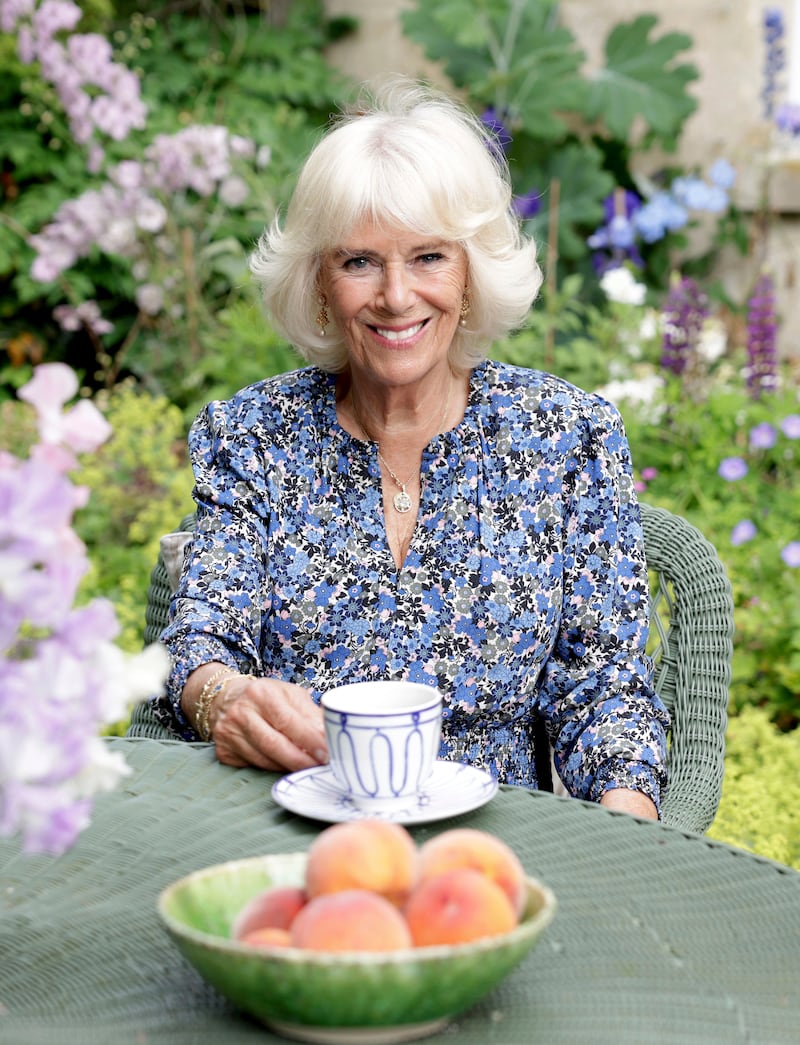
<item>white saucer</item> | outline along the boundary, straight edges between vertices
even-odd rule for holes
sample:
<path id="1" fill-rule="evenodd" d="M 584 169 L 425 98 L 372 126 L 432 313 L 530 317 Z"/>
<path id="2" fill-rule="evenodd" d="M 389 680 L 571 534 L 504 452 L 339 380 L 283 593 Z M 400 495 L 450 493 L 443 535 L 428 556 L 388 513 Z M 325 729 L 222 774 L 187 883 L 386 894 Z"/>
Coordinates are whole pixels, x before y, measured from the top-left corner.
<path id="1" fill-rule="evenodd" d="M 272 796 L 277 803 L 290 811 L 314 819 L 332 823 L 362 819 L 369 817 L 404 824 L 424 823 L 439 820 L 469 812 L 487 803 L 498 791 L 498 782 L 489 773 L 475 767 L 439 759 L 435 764 L 424 791 L 408 800 L 398 800 L 397 804 L 374 812 L 358 806 L 342 791 L 329 766 L 319 766 L 289 774 L 276 782 L 272 788 Z"/>

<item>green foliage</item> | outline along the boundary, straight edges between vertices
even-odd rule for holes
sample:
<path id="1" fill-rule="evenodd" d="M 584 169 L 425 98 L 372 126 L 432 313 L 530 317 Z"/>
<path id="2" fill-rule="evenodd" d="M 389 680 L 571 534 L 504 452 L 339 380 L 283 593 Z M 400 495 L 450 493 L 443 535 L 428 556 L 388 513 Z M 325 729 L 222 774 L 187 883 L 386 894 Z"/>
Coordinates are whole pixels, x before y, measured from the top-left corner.
<path id="1" fill-rule="evenodd" d="M 743 710 L 730 721 L 726 739 L 726 756 L 722 798 L 717 816 L 708 833 L 709 837 L 746 849 L 800 870 L 800 729 L 787 733 L 777 733 L 763 710 L 751 707 Z"/>
<path id="2" fill-rule="evenodd" d="M 153 398 L 127 382 L 96 400 L 114 430 L 109 442 L 84 460 L 75 480 L 89 487 L 91 494 L 88 505 L 76 515 L 75 530 L 88 547 L 92 568 L 84 581 L 83 592 L 87 597 L 104 596 L 113 600 L 122 630 L 120 646 L 132 652 L 142 649 L 146 595 L 151 570 L 158 556 L 160 535 L 174 530 L 182 517 L 194 507 L 191 499 L 192 477 L 185 454 L 185 428 L 180 410 L 163 398 Z"/>
<path id="3" fill-rule="evenodd" d="M 615 27 L 606 41 L 606 64 L 593 75 L 584 70 L 585 57 L 571 31 L 559 23 L 557 0 L 454 0 L 433 4 L 420 1 L 402 17 L 406 33 L 425 48 L 428 57 L 442 63 L 450 79 L 466 93 L 470 105 L 478 112 L 491 109 L 514 136 L 507 156 L 518 194 L 540 191 L 543 209 L 529 222 L 529 230 L 541 240 L 547 239 L 554 182 L 558 184 L 558 255 L 568 270 L 589 271 L 586 239 L 604 219 L 603 201 L 617 185 L 634 188 L 633 159 L 636 152 L 657 145 L 668 151 L 674 150 L 684 123 L 697 105 L 686 88 L 698 75 L 695 67 L 676 58 L 692 44 L 687 36 L 673 32 L 654 37 L 655 16 L 645 15 Z M 653 283 L 668 276 L 663 264 L 653 268 Z"/>
<path id="4" fill-rule="evenodd" d="M 622 141 L 629 140 L 636 120 L 643 119 L 648 129 L 643 144 L 650 145 L 657 141 L 667 147 L 674 146 L 685 121 L 695 109 L 697 103 L 687 93 L 687 85 L 697 77 L 697 70 L 690 64 L 675 64 L 676 55 L 691 48 L 691 38 L 681 33 L 670 33 L 654 40 L 649 37 L 658 20 L 655 15 L 641 15 L 629 23 L 616 26 L 611 32 L 606 43 L 606 64 L 593 79 L 587 111 L 590 119 L 603 119 L 611 136 Z"/>
<path id="5" fill-rule="evenodd" d="M 454 83 L 469 90 L 471 98 L 479 100 L 485 106 L 494 105 L 498 114 L 510 109 L 526 129 L 536 129 L 537 138 L 550 142 L 561 140 L 569 133 L 565 112 L 582 112 L 588 100 L 588 86 L 579 71 L 584 57 L 573 36 L 554 19 L 557 3 L 553 0 L 447 0 L 435 4 L 419 3 L 416 8 L 403 14 L 403 24 L 408 34 L 423 45 L 429 57 L 443 63 L 446 72 Z"/>
<path id="6" fill-rule="evenodd" d="M 119 142 L 106 142 L 108 166 L 125 159 L 139 159 L 157 134 L 174 134 L 191 124 L 223 124 L 231 134 L 251 139 L 258 149 L 257 162 L 239 164 L 251 193 L 243 205 L 227 205 L 216 194 L 207 198 L 188 192 L 163 195 L 169 221 L 161 236 L 141 236 L 142 255 L 135 259 L 96 252 L 66 270 L 55 284 L 36 283 L 28 274 L 35 254 L 27 241 L 47 223 L 62 203 L 104 185 L 103 174 L 88 174 L 84 150 L 72 141 L 54 90 L 14 57 L 14 40 L 0 33 L 0 45 L 11 59 L 0 75 L 0 154 L 4 194 L 0 206 L 0 352 L 7 350 L 7 362 L 0 358 L 0 385 L 6 397 L 27 378 L 32 363 L 63 358 L 79 371 L 90 388 L 109 387 L 126 375 L 133 374 L 155 395 L 164 395 L 189 415 L 209 391 L 220 364 L 212 357 L 225 342 L 231 317 L 252 306 L 252 291 L 248 286 L 247 257 L 261 231 L 286 201 L 300 162 L 347 87 L 345 79 L 324 63 L 323 50 L 330 37 L 320 0 L 294 0 L 284 26 L 272 25 L 259 6 L 202 4 L 162 17 L 162 5 L 149 4 L 114 19 L 107 4 L 94 4 L 76 31 L 103 30 L 115 46 L 115 60 L 138 72 L 148 110 L 148 127 Z M 88 328 L 66 333 L 52 319 L 52 309 L 65 301 L 75 306 L 86 300 L 96 301 L 114 329 L 100 336 Z M 250 358 L 226 346 L 226 390 L 248 383 L 252 369 Z M 288 348 L 267 335 L 260 346 L 261 376 L 280 368 L 290 356 Z M 166 300 L 158 315 L 141 310 L 137 290 L 144 283 L 161 288 Z M 348 27 L 340 21 L 329 32 L 339 35 Z"/>
<path id="7" fill-rule="evenodd" d="M 734 711 L 750 704 L 764 705 L 775 722 L 786 729 L 800 722 L 800 571 L 784 563 L 780 552 L 797 537 L 797 521 L 800 516 L 800 440 L 789 438 L 780 428 L 781 421 L 797 412 L 797 398 L 788 374 L 787 391 L 752 401 L 737 382 L 731 385 L 721 379 L 698 404 L 675 379 L 666 384 L 657 425 L 633 408 L 622 406 L 634 460 L 639 473 L 651 468 L 656 473 L 647 483 L 646 498 L 690 519 L 716 547 L 727 568 L 734 589 L 736 634 L 731 701 Z M 776 444 L 767 450 L 750 447 L 750 432 L 765 421 L 776 430 Z M 735 481 L 725 480 L 718 471 L 724 458 L 739 457 L 747 464 L 747 475 Z M 756 535 L 741 544 L 734 537 L 734 527 L 746 520 L 752 521 Z"/>

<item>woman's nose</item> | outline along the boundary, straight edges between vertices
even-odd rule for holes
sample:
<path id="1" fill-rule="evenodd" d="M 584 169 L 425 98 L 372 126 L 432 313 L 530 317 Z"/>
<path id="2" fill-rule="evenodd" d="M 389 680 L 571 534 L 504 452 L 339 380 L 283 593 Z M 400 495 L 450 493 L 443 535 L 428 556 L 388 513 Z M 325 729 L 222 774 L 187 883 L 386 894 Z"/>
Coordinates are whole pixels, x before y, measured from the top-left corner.
<path id="1" fill-rule="evenodd" d="M 409 306 L 413 299 L 413 277 L 404 264 L 395 264 L 391 263 L 384 266 L 380 295 L 387 310 L 398 313 L 404 312 Z"/>

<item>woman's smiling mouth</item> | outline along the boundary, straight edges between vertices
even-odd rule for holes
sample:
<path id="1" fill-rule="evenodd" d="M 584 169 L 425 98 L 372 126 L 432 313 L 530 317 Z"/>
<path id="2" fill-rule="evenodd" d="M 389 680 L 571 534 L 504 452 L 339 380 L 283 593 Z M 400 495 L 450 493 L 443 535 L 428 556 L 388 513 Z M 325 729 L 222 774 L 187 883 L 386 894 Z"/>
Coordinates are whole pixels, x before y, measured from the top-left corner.
<path id="1" fill-rule="evenodd" d="M 421 331 L 428 321 L 424 320 L 411 326 L 400 329 L 379 327 L 371 324 L 370 328 L 380 337 L 388 341 L 397 343 L 409 340 L 413 338 Z"/>

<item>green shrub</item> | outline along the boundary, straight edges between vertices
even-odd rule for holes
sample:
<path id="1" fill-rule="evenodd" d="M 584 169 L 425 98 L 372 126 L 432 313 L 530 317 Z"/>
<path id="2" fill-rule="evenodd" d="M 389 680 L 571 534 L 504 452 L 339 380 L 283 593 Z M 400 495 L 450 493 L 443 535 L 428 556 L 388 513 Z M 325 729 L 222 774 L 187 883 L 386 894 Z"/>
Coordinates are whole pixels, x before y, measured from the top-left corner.
<path id="1" fill-rule="evenodd" d="M 87 545 L 92 565 L 82 587 L 87 596 L 103 595 L 113 600 L 122 630 L 120 646 L 132 652 L 142 648 L 147 586 L 158 554 L 160 535 L 175 529 L 183 516 L 192 510 L 192 475 L 186 459 L 184 421 L 180 410 L 165 399 L 153 397 L 126 382 L 96 400 L 114 430 L 110 440 L 84 461 L 75 479 L 92 490 L 88 505 L 76 515 L 75 530 Z"/>
<path id="2" fill-rule="evenodd" d="M 727 736 L 727 746 L 722 798 L 717 817 L 708 832 L 709 837 L 737 846 L 800 869 L 800 731 L 781 733 L 774 728 L 764 710 L 748 706 L 730 720 Z"/>

